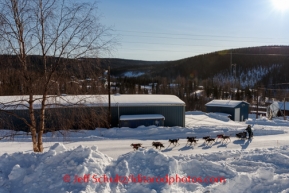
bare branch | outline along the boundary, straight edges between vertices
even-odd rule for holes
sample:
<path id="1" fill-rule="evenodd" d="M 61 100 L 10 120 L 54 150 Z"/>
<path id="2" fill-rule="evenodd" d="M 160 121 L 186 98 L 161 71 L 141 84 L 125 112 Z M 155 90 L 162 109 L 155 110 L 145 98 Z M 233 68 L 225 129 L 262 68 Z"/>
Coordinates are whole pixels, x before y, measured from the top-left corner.
<path id="1" fill-rule="evenodd" d="M 87 127 L 92 128 L 97 125 L 101 125 L 103 119 L 99 112 L 87 112 L 86 108 L 75 109 L 70 107 L 85 107 L 85 97 L 80 97 L 78 101 L 71 102 L 64 97 L 57 97 L 61 102 L 56 101 L 55 89 L 59 95 L 61 90 L 66 87 L 72 76 L 82 78 L 93 76 L 92 82 L 84 82 L 79 80 L 76 90 L 81 90 L 82 94 L 86 93 L 88 87 L 95 86 L 98 79 L 97 74 L 101 72 L 96 67 L 98 61 L 86 59 L 86 61 L 78 60 L 78 58 L 90 57 L 96 58 L 101 51 L 107 51 L 114 42 L 114 37 L 108 38 L 111 30 L 100 24 L 97 13 L 97 8 L 96 4 L 86 3 L 75 3 L 78 1 L 70 0 L 2 0 L 0 3 L 0 39 L 4 52 L 13 58 L 8 63 L 9 68 L 7 68 L 10 72 L 6 74 L 3 80 L 7 86 L 12 82 L 17 82 L 16 88 L 12 87 L 15 91 L 26 96 L 9 101 L 0 101 L 0 112 L 18 119 L 25 123 L 31 133 L 34 151 L 39 152 L 43 151 L 42 135 L 48 129 L 57 128 L 49 123 L 59 119 L 58 124 L 68 129 L 79 127 Z M 61 115 L 62 109 L 73 112 L 71 115 L 71 119 L 67 119 Z M 13 111 L 18 111 L 22 108 L 24 112 L 28 111 L 26 118 Z M 90 69 L 86 66 L 87 61 L 91 62 Z M 55 117 L 53 113 L 58 114 L 60 117 Z M 50 122 L 46 120 L 50 118 Z"/>

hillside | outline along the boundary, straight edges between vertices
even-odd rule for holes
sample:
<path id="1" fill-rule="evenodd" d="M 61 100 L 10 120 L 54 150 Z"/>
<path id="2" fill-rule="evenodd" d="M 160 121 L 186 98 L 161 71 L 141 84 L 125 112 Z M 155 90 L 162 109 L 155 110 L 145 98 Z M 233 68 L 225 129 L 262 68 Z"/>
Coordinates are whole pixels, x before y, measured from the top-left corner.
<path id="1" fill-rule="evenodd" d="M 289 46 L 264 46 L 260 47 L 243 48 L 219 51 L 174 61 L 152 62 L 138 61 L 118 59 L 107 59 L 102 63 L 103 65 L 111 63 L 112 75 L 121 76 L 124 72 L 129 71 L 145 72 L 144 76 L 155 77 L 159 76 L 171 79 L 176 79 L 178 76 L 193 79 L 203 80 L 208 79 L 214 79 L 215 82 L 223 82 L 225 81 L 230 82 L 234 79 L 232 75 L 231 61 L 232 59 L 232 64 L 236 64 L 236 76 L 242 87 L 249 86 L 254 86 L 255 83 L 266 85 L 283 82 L 289 82 L 289 77 L 283 73 L 289 71 Z"/>
<path id="2" fill-rule="evenodd" d="M 153 93 L 162 94 L 173 94 L 179 96 L 182 100 L 186 93 L 191 93 L 196 90 L 198 85 L 204 86 L 208 97 L 212 92 L 216 98 L 226 93 L 230 92 L 230 88 L 234 87 L 239 89 L 252 88 L 259 86 L 266 88 L 288 88 L 289 84 L 284 84 L 276 86 L 273 84 L 285 83 L 289 83 L 289 78 L 285 72 L 289 72 L 289 46 L 265 46 L 259 47 L 243 48 L 219 51 L 214 52 L 174 61 L 148 61 L 106 58 L 81 58 L 76 60 L 60 58 L 62 63 L 59 67 L 55 69 L 58 77 L 59 88 L 55 84 L 49 93 L 82 94 L 92 94 L 98 92 L 107 92 L 103 90 L 100 91 L 99 87 L 102 87 L 105 80 L 103 73 L 110 65 L 112 78 L 111 82 L 117 82 L 115 92 L 131 94 L 140 93 L 146 94 L 148 91 L 141 91 L 141 85 L 147 85 L 153 82 L 156 83 Z M 16 56 L 10 55 L 0 55 L 0 95 L 15 95 L 27 93 L 22 84 L 21 66 Z M 28 56 L 29 70 L 36 75 L 35 78 L 42 77 L 43 65 L 41 56 Z M 171 82 L 178 86 L 173 89 L 168 90 L 165 85 L 169 86 Z M 52 62 L 59 59 L 50 57 L 48 62 Z M 231 63 L 236 65 L 232 68 Z M 249 96 L 252 94 L 245 93 Z"/>
<path id="3" fill-rule="evenodd" d="M 122 76 L 127 72 L 140 72 L 149 74 L 157 69 L 157 66 L 162 65 L 164 65 L 168 62 L 166 61 L 151 61 L 133 60 L 125 59 L 111 58 L 113 59 L 107 58 L 103 58 L 101 59 L 100 60 L 100 64 L 102 68 L 107 68 L 109 65 L 111 68 L 111 74 L 115 76 Z"/>
<path id="4" fill-rule="evenodd" d="M 220 51 L 208 54 L 201 55 L 176 61 L 169 62 L 154 72 L 155 75 L 165 74 L 167 76 L 171 78 L 178 76 L 202 79 L 214 78 L 216 80 L 223 82 L 224 80 L 231 81 L 233 80 L 231 64 L 231 51 L 232 53 L 232 64 L 236 64 L 236 76 L 240 82 L 248 82 L 253 83 L 261 82 L 265 85 L 281 82 L 288 82 L 288 76 L 283 73 L 288 71 L 289 57 L 289 46 L 277 46 L 275 47 L 268 46 L 264 47 L 244 48 Z"/>

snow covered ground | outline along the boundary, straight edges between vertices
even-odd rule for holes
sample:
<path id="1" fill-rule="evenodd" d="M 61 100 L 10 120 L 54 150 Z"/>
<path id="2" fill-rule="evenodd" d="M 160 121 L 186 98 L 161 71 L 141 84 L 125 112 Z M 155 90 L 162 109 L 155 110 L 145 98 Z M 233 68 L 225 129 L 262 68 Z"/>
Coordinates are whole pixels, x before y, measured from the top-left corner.
<path id="1" fill-rule="evenodd" d="M 231 121 L 224 115 L 220 114 L 197 112 L 186 112 L 186 127 L 140 127 L 135 129 L 125 128 L 99 129 L 92 131 L 84 131 L 67 133 L 64 138 L 59 132 L 45 134 L 44 139 L 45 153 L 34 153 L 30 150 L 32 146 L 30 137 L 26 135 L 16 136 L 13 141 L 6 139 L 0 141 L 0 193 L 37 192 L 147 192 L 155 193 L 160 192 L 257 192 L 276 192 L 289 193 L 289 121 L 279 120 L 268 120 L 264 118 L 257 119 L 251 118 L 244 123 Z M 219 140 L 211 145 L 205 145 L 202 137 L 209 135 L 214 138 L 218 134 L 223 134 L 231 136 L 231 141 L 223 143 Z M 235 137 L 236 133 L 244 131 L 247 124 L 252 124 L 254 135 L 253 140 L 240 140 Z M 186 145 L 186 136 L 195 136 L 199 138 L 197 145 L 193 146 Z M 161 150 L 155 150 L 151 145 L 153 141 L 162 141 L 166 147 Z M 141 143 L 144 148 L 134 151 L 130 145 L 132 143 Z M 168 139 L 174 139 L 179 138 L 179 145 L 169 145 Z"/>

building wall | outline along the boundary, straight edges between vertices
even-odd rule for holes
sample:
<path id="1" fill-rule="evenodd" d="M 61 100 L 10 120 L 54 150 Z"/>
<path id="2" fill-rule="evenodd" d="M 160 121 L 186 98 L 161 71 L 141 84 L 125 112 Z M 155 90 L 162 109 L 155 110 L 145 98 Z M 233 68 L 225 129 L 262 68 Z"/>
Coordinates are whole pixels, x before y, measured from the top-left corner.
<path id="1" fill-rule="evenodd" d="M 133 107 L 111 107 L 112 120 L 111 125 L 112 127 L 116 127 L 120 126 L 118 124 L 119 116 L 124 115 L 128 115 L 147 114 L 160 114 L 164 116 L 165 117 L 164 126 L 171 126 L 169 127 L 175 126 L 179 126 L 184 127 L 185 125 L 185 106 L 138 106 L 140 107 L 137 106 Z"/>
<path id="2" fill-rule="evenodd" d="M 118 127 L 119 121 L 119 116 L 122 115 L 148 114 L 160 114 L 165 117 L 164 126 L 178 126 L 185 127 L 185 106 L 136 106 L 134 107 L 111 107 L 111 127 Z M 72 107 L 73 108 L 46 109 L 47 116 L 46 127 L 48 130 L 53 127 L 59 129 L 63 128 L 63 119 L 60 119 L 62 116 L 67 119 L 73 119 L 76 124 L 71 126 L 70 129 L 77 129 L 80 127 L 83 129 L 83 126 L 81 126 L 81 117 L 78 115 L 86 115 L 88 118 L 92 112 L 98 113 L 102 116 L 106 116 L 103 118 L 107 121 L 106 117 L 107 117 L 106 113 L 108 109 L 107 107 L 84 107 L 80 108 Z M 0 129 L 15 129 L 23 131 L 29 131 L 29 129 L 25 123 L 21 120 L 14 117 L 3 112 L 0 112 Z M 16 113 L 19 116 L 24 118 L 29 121 L 29 110 L 14 110 L 10 112 Z M 35 110 L 36 114 L 36 120 L 39 124 L 39 110 Z M 90 124 L 89 128 L 84 128 L 85 129 L 94 129 L 99 123 L 94 124 L 96 125 Z M 100 127 L 106 127 L 104 125 Z M 57 111 L 57 113 L 54 112 Z"/>
<path id="3" fill-rule="evenodd" d="M 124 127 L 137 128 L 137 127 L 142 125 L 147 126 L 155 125 L 158 126 L 164 126 L 164 119 L 142 119 L 140 120 L 121 120 L 120 123 L 120 127 Z"/>
<path id="4" fill-rule="evenodd" d="M 107 109 L 96 107 L 81 107 L 79 108 L 72 107 L 68 108 L 56 108 L 46 109 L 46 120 L 45 124 L 46 131 L 50 131 L 65 129 L 90 129 L 88 130 L 94 129 L 100 125 L 101 125 L 100 121 L 96 118 L 100 116 L 98 115 L 105 116 L 104 119 L 107 120 L 107 115 L 103 115 L 106 111 L 107 113 Z M 30 130 L 23 120 L 19 119 L 14 116 L 0 111 L 0 129 L 7 129 L 12 130 L 23 131 L 27 132 Z M 30 124 L 29 110 L 10 110 L 9 112 L 20 117 L 25 119 Z M 35 112 L 36 123 L 39 127 L 40 117 L 40 110 L 35 108 L 34 112 Z M 86 123 L 83 123 L 83 118 L 87 120 Z M 103 122 L 102 127 L 106 126 Z"/>
<path id="5" fill-rule="evenodd" d="M 240 120 L 242 120 L 242 116 L 243 116 L 243 120 L 244 122 L 247 118 L 248 120 L 249 110 L 249 104 L 248 104 L 244 102 L 240 103 L 236 108 L 240 108 Z"/>
<path id="6" fill-rule="evenodd" d="M 0 129 L 5 129 L 10 130 L 12 129 L 18 131 L 23 131 L 28 132 L 29 130 L 29 129 L 25 123 L 21 120 L 12 115 L 10 115 L 0 111 Z M 29 115 L 28 110 L 11 110 L 13 111 L 8 111 L 11 112 L 13 114 L 15 114 L 27 120 L 29 119 Z M 37 110 L 36 112 L 35 111 L 36 115 L 38 114 Z"/>
<path id="7" fill-rule="evenodd" d="M 235 117 L 235 110 L 236 108 L 240 108 L 240 120 L 242 120 L 242 115 L 243 117 L 243 121 L 245 121 L 245 119 L 248 119 L 249 109 L 249 104 L 248 104 L 244 102 L 241 103 L 234 108 L 224 107 L 210 106 L 206 106 L 206 112 L 218 112 L 230 114 L 232 116 L 230 117 L 233 121 Z"/>
<path id="8" fill-rule="evenodd" d="M 235 110 L 234 108 L 222 107 L 210 106 L 206 106 L 206 112 L 217 112 L 230 114 L 232 116 L 230 117 L 233 121 L 234 119 L 235 114 Z"/>

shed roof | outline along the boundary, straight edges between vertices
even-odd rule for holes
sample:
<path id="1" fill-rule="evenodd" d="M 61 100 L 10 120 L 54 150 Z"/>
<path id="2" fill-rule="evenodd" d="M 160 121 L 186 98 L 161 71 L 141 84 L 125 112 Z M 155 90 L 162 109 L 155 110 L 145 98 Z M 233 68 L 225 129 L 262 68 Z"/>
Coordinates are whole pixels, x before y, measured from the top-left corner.
<path id="1" fill-rule="evenodd" d="M 150 95 L 146 94 L 140 95 L 136 94 L 126 95 L 121 95 L 111 95 L 111 106 L 172 106 L 185 106 L 185 103 L 176 96 L 174 95 Z M 63 106 L 99 106 L 108 107 L 108 95 L 73 95 L 55 96 L 49 95 L 47 101 L 47 108 L 55 108 Z M 0 108 L 5 110 L 22 109 L 28 109 L 28 96 L 0 96 Z M 42 96 L 38 95 L 34 96 L 35 101 L 33 105 L 35 109 L 40 109 Z"/>
<path id="2" fill-rule="evenodd" d="M 230 100 L 213 100 L 211 101 L 205 105 L 208 106 L 223 107 L 235 108 L 233 107 L 235 107 L 242 103 L 245 103 L 250 104 L 244 101 Z"/>
<path id="3" fill-rule="evenodd" d="M 156 106 L 154 105 L 169 106 L 173 106 L 178 105 L 185 106 L 185 102 L 184 102 L 176 96 L 174 95 L 154 95 L 142 94 L 140 95 L 136 94 L 133 94 L 129 95 L 112 95 L 111 98 L 111 103 L 112 103 L 117 106 L 117 105 L 122 106 L 146 106 L 151 105 Z M 107 95 L 104 96 L 107 97 Z"/>

